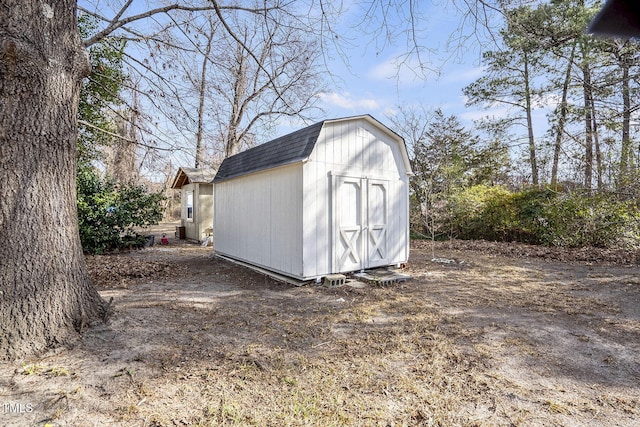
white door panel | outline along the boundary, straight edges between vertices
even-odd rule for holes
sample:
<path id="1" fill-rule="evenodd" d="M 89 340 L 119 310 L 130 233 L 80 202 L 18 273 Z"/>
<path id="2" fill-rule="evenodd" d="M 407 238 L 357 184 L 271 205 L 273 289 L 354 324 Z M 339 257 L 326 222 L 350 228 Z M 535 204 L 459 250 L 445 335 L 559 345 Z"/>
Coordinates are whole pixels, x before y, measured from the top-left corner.
<path id="1" fill-rule="evenodd" d="M 383 265 L 387 264 L 387 243 L 388 209 L 388 182 L 380 180 L 367 179 L 367 230 L 368 241 L 367 246 L 368 250 L 366 268 Z"/>
<path id="2" fill-rule="evenodd" d="M 334 181 L 332 202 L 335 221 L 334 236 L 334 253 L 335 271 L 354 271 L 387 264 L 388 258 L 387 252 L 388 220 L 388 181 L 359 177 L 335 176 Z"/>
<path id="3" fill-rule="evenodd" d="M 361 179 L 339 176 L 338 175 L 334 202 L 336 208 L 335 213 L 337 231 L 335 252 L 337 260 L 337 265 L 341 271 L 356 270 L 362 269 L 362 234 L 363 220 L 362 197 L 363 189 Z"/>

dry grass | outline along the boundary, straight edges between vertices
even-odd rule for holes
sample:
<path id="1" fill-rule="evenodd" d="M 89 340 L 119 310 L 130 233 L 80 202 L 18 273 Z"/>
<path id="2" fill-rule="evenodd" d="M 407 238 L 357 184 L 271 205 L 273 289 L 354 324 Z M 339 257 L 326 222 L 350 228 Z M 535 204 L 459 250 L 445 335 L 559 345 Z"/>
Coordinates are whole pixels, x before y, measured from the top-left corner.
<path id="1" fill-rule="evenodd" d="M 423 302 L 404 297 L 393 298 L 397 290 L 371 288 L 363 295 L 353 295 L 348 289 L 332 291 L 322 289 L 314 290 L 329 297 L 324 307 L 303 305 L 285 310 L 266 304 L 250 303 L 251 307 L 238 307 L 239 302 L 221 307 L 213 313 L 199 309 L 198 315 L 207 329 L 190 332 L 183 339 L 198 344 L 194 348 L 181 343 L 165 348 L 162 356 L 150 361 L 174 387 L 171 395 L 153 395 L 154 405 L 137 403 L 144 397 L 134 382 L 117 398 L 127 410 L 121 412 L 121 422 L 146 416 L 158 425 L 170 425 L 170 419 L 159 419 L 158 402 L 179 401 L 201 402 L 200 408 L 189 408 L 190 415 L 183 420 L 191 425 L 398 425 L 432 424 L 459 425 L 473 423 L 468 414 L 480 406 L 491 407 L 490 389 L 478 369 L 477 357 L 463 352 L 453 344 L 450 334 L 459 326 L 443 325 L 437 313 Z M 261 334 L 244 341 L 239 333 L 239 342 L 221 343 L 220 336 L 248 328 L 261 328 Z M 205 351 L 210 359 L 202 360 Z M 341 298 L 346 302 L 332 304 Z"/>
<path id="2" fill-rule="evenodd" d="M 459 261 L 446 265 L 430 262 L 430 251 L 415 249 L 409 271 L 414 280 L 389 287 L 290 287 L 218 260 L 210 260 L 195 248 L 185 252 L 141 252 L 132 256 L 140 263 L 186 273 L 159 279 L 151 273 L 127 277 L 127 288 L 104 287 L 105 297 L 115 296 L 117 315 L 108 327 L 93 328 L 77 347 L 0 369 L 0 400 L 33 404 L 31 414 L 9 414 L 8 425 L 33 425 L 250 426 L 489 426 L 608 425 L 612 419 L 620 426 L 633 426 L 640 416 L 639 368 L 640 332 L 638 307 L 624 303 L 639 297 L 638 270 L 559 265 L 442 248 L 439 254 Z"/>

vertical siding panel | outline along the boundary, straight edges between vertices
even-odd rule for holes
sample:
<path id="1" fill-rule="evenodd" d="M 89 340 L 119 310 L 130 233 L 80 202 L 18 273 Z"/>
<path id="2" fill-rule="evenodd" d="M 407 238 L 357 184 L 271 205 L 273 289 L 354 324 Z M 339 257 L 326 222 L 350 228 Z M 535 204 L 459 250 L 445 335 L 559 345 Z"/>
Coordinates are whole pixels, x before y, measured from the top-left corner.
<path id="1" fill-rule="evenodd" d="M 305 203 L 305 214 L 303 218 L 305 243 L 304 273 L 306 277 L 324 276 L 331 273 L 329 261 L 332 253 L 330 248 L 331 230 L 329 223 L 331 217 L 330 213 L 329 172 L 335 169 L 335 161 L 341 158 L 343 150 L 348 149 L 347 145 L 340 141 L 342 129 L 334 124 L 325 124 L 316 145 L 317 150 L 322 153 L 323 147 L 326 154 L 322 161 L 306 164 L 304 171 L 304 186 L 303 191 Z"/>
<path id="2" fill-rule="evenodd" d="M 319 153 L 325 152 L 325 157 L 321 159 L 315 156 L 318 161 L 307 163 L 303 169 L 303 176 L 304 186 L 302 190 L 304 203 L 304 214 L 302 218 L 304 242 L 303 250 L 304 254 L 304 276 L 309 277 L 322 276 L 330 273 L 328 260 L 330 256 L 329 242 L 331 237 L 328 225 L 330 218 L 329 211 L 328 174 L 330 166 L 342 148 L 337 139 L 334 127 L 325 125 L 320 135 L 314 151 L 317 149 Z"/>
<path id="3" fill-rule="evenodd" d="M 292 240 L 294 246 L 292 250 L 296 257 L 289 257 L 291 267 L 289 268 L 299 276 L 303 276 L 303 261 L 304 249 L 302 245 L 304 236 L 304 194 L 303 190 L 304 182 L 303 168 L 304 164 L 298 164 L 295 169 L 296 173 L 293 179 L 294 188 L 289 193 L 292 208 L 294 208 L 294 216 L 292 232 Z"/>
<path id="4" fill-rule="evenodd" d="M 380 132 L 376 130 L 375 133 L 376 144 L 375 161 L 375 167 L 384 170 L 389 170 L 388 166 L 390 161 L 388 152 L 389 154 L 388 146 L 385 144 L 383 136 Z"/>
<path id="5" fill-rule="evenodd" d="M 323 156 L 324 158 L 324 153 L 325 147 L 318 147 L 316 146 L 310 154 L 309 156 L 309 160 L 312 161 L 319 161 Z M 320 129 L 320 134 L 322 134 L 324 130 Z"/>
<path id="6" fill-rule="evenodd" d="M 363 170 L 369 167 L 367 152 L 368 150 L 367 144 L 368 140 L 366 130 L 362 126 L 362 122 L 360 122 L 360 132 L 358 140 L 358 151 L 360 159 L 360 165 Z"/>
<path id="7" fill-rule="evenodd" d="M 317 218 L 317 199 L 314 195 L 315 184 L 314 181 L 317 169 L 318 161 L 312 161 L 303 165 L 303 176 L 302 199 L 303 214 L 301 219 L 302 225 L 302 248 L 303 256 L 302 260 L 303 268 L 303 276 L 313 275 L 315 272 L 314 267 L 316 250 L 315 246 L 317 241 L 316 234 L 318 228 L 314 226 L 314 222 Z M 317 144 L 316 149 L 320 152 L 324 152 L 327 147 L 323 144 Z"/>
<path id="8" fill-rule="evenodd" d="M 355 168 L 359 168 L 360 166 L 358 159 L 357 142 L 356 127 L 356 123 L 348 122 L 347 128 L 347 132 L 348 138 L 347 136 L 349 150 L 350 154 L 348 163 L 351 167 Z"/>
<path id="9" fill-rule="evenodd" d="M 326 147 L 325 152 L 325 156 L 321 161 L 325 163 L 331 161 L 335 156 L 335 150 L 341 148 L 336 145 L 336 137 L 334 133 L 334 128 L 331 126 L 325 126 L 325 130 L 326 128 L 324 139 L 322 140 Z"/>
<path id="10" fill-rule="evenodd" d="M 199 220 L 199 239 L 202 240 L 208 232 L 212 229 L 213 225 L 212 218 L 213 220 L 213 185 L 209 184 L 199 184 L 199 195 L 198 200 L 199 204 L 198 208 Z"/>
<path id="11" fill-rule="evenodd" d="M 298 188 L 299 182 L 298 166 L 274 170 L 270 175 L 270 186 L 271 191 L 270 200 L 270 241 L 272 245 L 269 249 L 271 257 L 268 263 L 277 269 L 292 274 L 299 274 L 298 261 L 300 257 L 298 243 L 299 216 L 298 211 L 300 192 Z"/>
<path id="12" fill-rule="evenodd" d="M 387 163 L 386 168 L 389 170 L 396 171 L 398 174 L 398 163 L 402 166 L 401 158 L 401 154 L 399 149 L 396 145 L 389 150 L 389 154 L 387 157 Z"/>
<path id="13" fill-rule="evenodd" d="M 370 129 L 370 125 L 366 124 L 363 130 L 363 139 L 364 137 L 363 145 L 364 163 L 367 169 L 374 170 L 378 169 L 375 163 L 377 162 L 375 154 L 378 147 L 378 141 L 374 137 Z"/>
<path id="14" fill-rule="evenodd" d="M 353 147 L 354 155 L 354 166 L 361 171 L 357 174 L 362 175 L 365 164 L 364 166 L 363 159 L 363 155 L 362 151 L 363 147 L 363 135 L 362 130 L 355 122 L 352 130 L 354 137 Z"/>
<path id="15" fill-rule="evenodd" d="M 314 275 L 325 275 L 330 273 L 328 262 L 330 254 L 330 242 L 331 236 L 328 224 L 331 216 L 330 207 L 330 197 L 328 191 L 328 172 L 327 163 L 317 165 L 314 178 L 314 188 L 316 192 L 316 204 L 315 235 L 316 243 L 315 241 Z"/>
<path id="16" fill-rule="evenodd" d="M 367 171 L 376 171 L 375 162 L 375 152 L 377 148 L 377 141 L 372 138 L 372 134 L 369 132 L 368 125 L 361 129 L 362 138 L 361 136 L 362 141 L 363 167 L 367 172 L 364 174 L 368 176 L 373 174 Z"/>
<path id="17" fill-rule="evenodd" d="M 327 158 L 324 160 L 327 162 L 333 163 L 335 158 L 338 156 L 340 156 L 343 148 L 340 140 L 340 136 L 339 129 L 337 129 L 335 125 L 330 125 L 330 127 L 328 130 L 327 140 L 329 141 L 329 146 L 331 147 L 331 151 L 327 153 Z"/>
<path id="18" fill-rule="evenodd" d="M 349 139 L 348 125 L 345 125 L 343 122 L 336 126 L 338 127 L 340 132 L 339 141 L 342 149 L 339 157 L 334 159 L 334 163 L 340 164 L 340 168 L 341 172 L 346 169 L 345 165 L 351 163 L 350 153 L 349 149 L 351 145 L 351 141 Z"/>
<path id="19" fill-rule="evenodd" d="M 330 151 L 334 148 L 327 142 L 333 139 L 332 128 L 325 124 L 319 136 L 319 140 L 316 144 L 316 148 L 314 148 L 314 153 L 320 144 L 324 149 L 320 152 L 324 155 L 322 157 L 318 157 L 317 161 L 323 163 L 327 162 L 327 160 L 334 154 Z"/>
<path id="20" fill-rule="evenodd" d="M 200 204 L 201 200 L 200 199 L 200 183 L 194 183 L 193 202 L 193 239 L 198 239 L 201 231 L 200 226 L 201 217 L 200 212 L 201 209 Z"/>
<path id="21" fill-rule="evenodd" d="M 340 164 L 342 165 L 341 172 L 346 174 L 349 170 L 356 167 L 355 162 L 355 156 L 353 152 L 354 139 L 354 135 L 350 131 L 352 127 L 348 124 L 344 124 L 343 127 L 344 134 L 343 135 L 344 139 L 343 142 L 347 148 L 347 156 L 343 159 L 337 159 Z"/>

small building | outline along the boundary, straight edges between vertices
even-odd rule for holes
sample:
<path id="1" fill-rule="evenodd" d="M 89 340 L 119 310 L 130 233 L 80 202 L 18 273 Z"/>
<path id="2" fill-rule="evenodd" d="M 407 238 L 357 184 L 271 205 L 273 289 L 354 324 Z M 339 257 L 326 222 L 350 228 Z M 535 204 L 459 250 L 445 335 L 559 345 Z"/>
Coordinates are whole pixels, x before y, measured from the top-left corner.
<path id="1" fill-rule="evenodd" d="M 401 137 L 369 115 L 323 121 L 253 148 L 224 160 L 215 177 L 214 216 L 214 251 L 218 254 L 300 280 L 318 279 L 325 276 L 405 263 L 409 255 L 409 178 L 412 173 L 404 141 Z"/>
<path id="2" fill-rule="evenodd" d="M 181 233 L 177 237 L 200 241 L 211 235 L 213 230 L 213 185 L 212 181 L 215 175 L 213 170 L 179 167 L 171 188 L 181 190 L 181 226 L 178 232 Z"/>

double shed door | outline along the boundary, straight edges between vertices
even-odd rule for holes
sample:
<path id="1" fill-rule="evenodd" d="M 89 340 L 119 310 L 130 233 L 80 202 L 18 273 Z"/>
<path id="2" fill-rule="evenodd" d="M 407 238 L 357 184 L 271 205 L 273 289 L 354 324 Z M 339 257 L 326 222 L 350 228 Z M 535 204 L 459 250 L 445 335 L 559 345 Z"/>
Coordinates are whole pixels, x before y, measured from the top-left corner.
<path id="1" fill-rule="evenodd" d="M 387 246 L 389 209 L 388 204 L 388 181 L 380 179 L 361 177 L 355 177 L 336 175 L 333 195 L 334 221 L 333 259 L 336 267 L 335 271 L 343 272 L 360 270 L 388 264 Z"/>

